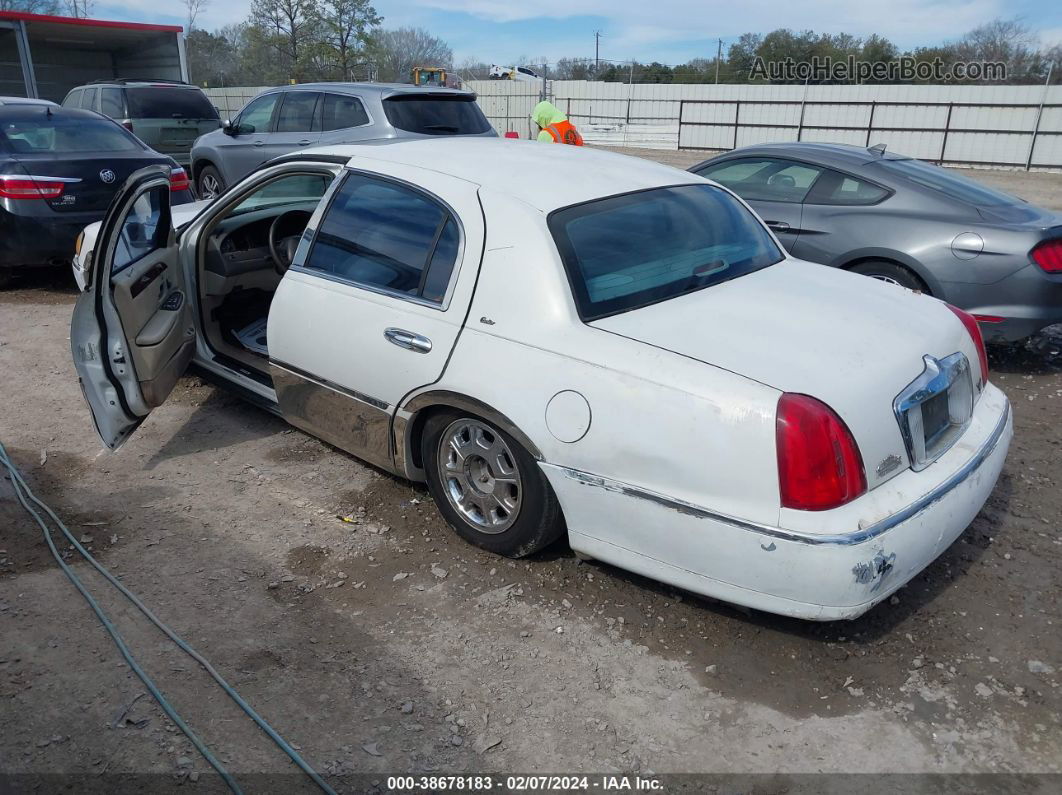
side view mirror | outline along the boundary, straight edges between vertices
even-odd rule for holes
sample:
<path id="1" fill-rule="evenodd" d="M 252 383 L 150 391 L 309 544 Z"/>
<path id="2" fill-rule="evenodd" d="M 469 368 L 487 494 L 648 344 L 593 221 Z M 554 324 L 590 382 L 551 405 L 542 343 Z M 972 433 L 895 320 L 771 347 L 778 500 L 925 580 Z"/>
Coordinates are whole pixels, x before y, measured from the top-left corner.
<path id="1" fill-rule="evenodd" d="M 88 245 L 85 245 L 85 231 L 78 236 L 75 246 L 75 254 L 71 262 L 75 282 L 81 292 L 85 292 L 91 284 L 94 241 L 95 236 L 92 235 Z"/>
<path id="2" fill-rule="evenodd" d="M 233 136 L 237 134 L 238 129 L 233 123 L 230 119 L 225 119 L 222 124 L 222 131 L 227 135 Z"/>

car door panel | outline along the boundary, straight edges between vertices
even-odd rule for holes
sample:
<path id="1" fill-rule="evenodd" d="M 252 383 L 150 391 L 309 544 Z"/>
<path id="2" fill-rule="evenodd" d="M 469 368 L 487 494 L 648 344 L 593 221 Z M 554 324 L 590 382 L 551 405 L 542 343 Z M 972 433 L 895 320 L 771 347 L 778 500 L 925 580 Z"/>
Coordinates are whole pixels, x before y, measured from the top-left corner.
<path id="1" fill-rule="evenodd" d="M 155 165 L 136 172 L 129 178 L 108 209 L 96 241 L 95 260 L 86 290 L 77 299 L 71 323 L 71 350 L 81 386 L 101 439 L 108 448 L 117 449 L 152 410 L 163 402 L 192 358 L 196 337 L 177 256 L 169 205 L 169 168 Z"/>
<path id="2" fill-rule="evenodd" d="M 316 145 L 321 139 L 321 133 L 316 121 L 316 108 L 321 95 L 317 92 L 287 91 L 282 94 L 283 99 L 276 113 L 272 131 L 263 137 L 263 145 L 258 148 L 259 162 L 256 166 L 273 158 L 306 147 Z"/>
<path id="3" fill-rule="evenodd" d="M 802 221 L 803 205 L 799 203 L 780 202 L 753 200 L 748 202 L 765 223 L 774 233 L 785 249 L 792 254 L 802 230 Z"/>
<path id="4" fill-rule="evenodd" d="M 281 412 L 291 423 L 377 465 L 392 469 L 393 461 L 389 429 L 396 408 L 407 394 L 440 378 L 464 323 L 482 253 L 484 226 L 476 186 L 463 180 L 388 163 L 385 170 L 391 178 L 404 179 L 436 197 L 443 197 L 462 228 L 461 242 L 444 302 L 437 304 L 360 285 L 301 267 L 302 258 L 285 274 L 270 307 L 268 338 L 272 373 Z"/>

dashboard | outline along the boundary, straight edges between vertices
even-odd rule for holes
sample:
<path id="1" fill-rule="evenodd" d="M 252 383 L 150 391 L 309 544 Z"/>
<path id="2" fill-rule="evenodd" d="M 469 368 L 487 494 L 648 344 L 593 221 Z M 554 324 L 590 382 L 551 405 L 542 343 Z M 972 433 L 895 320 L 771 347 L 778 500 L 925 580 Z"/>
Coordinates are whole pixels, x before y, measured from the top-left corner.
<path id="1" fill-rule="evenodd" d="M 207 241 L 204 270 L 225 277 L 238 276 L 252 271 L 276 268 L 269 246 L 269 235 L 272 224 L 279 215 L 294 210 L 305 211 L 307 220 L 319 203 L 319 199 L 274 205 L 261 209 L 247 211 L 225 218 L 214 227 Z"/>

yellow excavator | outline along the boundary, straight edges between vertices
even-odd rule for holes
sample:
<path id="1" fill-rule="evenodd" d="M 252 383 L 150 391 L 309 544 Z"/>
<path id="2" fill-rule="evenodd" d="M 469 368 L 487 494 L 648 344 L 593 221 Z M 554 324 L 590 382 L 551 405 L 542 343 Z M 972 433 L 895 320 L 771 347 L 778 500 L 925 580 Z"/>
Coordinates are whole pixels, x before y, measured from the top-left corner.
<path id="1" fill-rule="evenodd" d="M 421 86 L 426 86 L 431 85 L 444 87 L 448 86 L 446 70 L 440 67 L 429 67 L 417 66 L 412 69 L 411 77 L 411 81 L 414 85 Z"/>

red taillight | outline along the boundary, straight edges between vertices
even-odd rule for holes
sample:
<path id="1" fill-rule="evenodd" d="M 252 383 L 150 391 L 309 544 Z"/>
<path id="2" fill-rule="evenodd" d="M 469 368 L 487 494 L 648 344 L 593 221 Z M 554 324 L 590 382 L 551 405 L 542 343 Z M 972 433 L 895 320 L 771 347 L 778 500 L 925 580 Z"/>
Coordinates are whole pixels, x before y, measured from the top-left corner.
<path id="1" fill-rule="evenodd" d="M 126 119 L 119 122 L 122 126 L 130 132 L 133 133 L 134 131 L 133 124 L 131 120 Z"/>
<path id="2" fill-rule="evenodd" d="M 1062 239 L 1055 239 L 1043 242 L 1036 246 L 1031 252 L 1031 256 L 1041 269 L 1048 273 L 1058 273 L 1062 272 Z"/>
<path id="3" fill-rule="evenodd" d="M 978 358 L 981 372 L 979 387 L 983 387 L 988 381 L 988 365 L 987 354 L 977 319 L 973 315 L 947 303 L 948 308 L 960 319 L 973 341 L 978 354 Z"/>
<path id="4" fill-rule="evenodd" d="M 173 192 L 188 190 L 190 186 L 190 181 L 184 169 L 179 167 L 171 169 L 170 176 L 170 190 Z"/>
<path id="5" fill-rule="evenodd" d="M 865 493 L 867 488 L 862 458 L 849 429 L 835 412 L 819 400 L 803 394 L 785 393 L 779 399 L 776 418 L 776 438 L 779 481 L 782 507 L 819 512 L 838 507 Z"/>
<path id="6" fill-rule="evenodd" d="M 0 197 L 11 199 L 54 199 L 59 197 L 64 193 L 65 183 L 57 180 L 49 180 L 30 177 L 22 177 L 0 176 Z"/>

